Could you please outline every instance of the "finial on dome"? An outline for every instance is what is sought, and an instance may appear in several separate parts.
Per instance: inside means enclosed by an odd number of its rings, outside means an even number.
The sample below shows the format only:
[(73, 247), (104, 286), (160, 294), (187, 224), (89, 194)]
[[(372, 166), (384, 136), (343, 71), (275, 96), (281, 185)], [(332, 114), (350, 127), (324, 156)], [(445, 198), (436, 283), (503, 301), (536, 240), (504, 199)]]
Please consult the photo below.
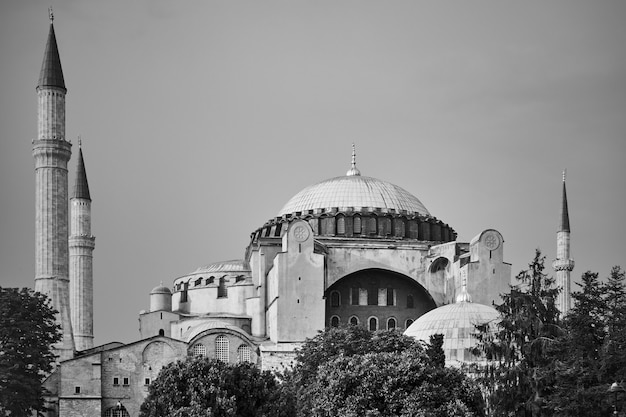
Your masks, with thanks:
[(564, 169), (562, 173), (562, 178), (564, 183), (566, 180), (566, 169)]
[(465, 275), (464, 274), (462, 283), (461, 292), (457, 295), (456, 299), (456, 303), (469, 302), (471, 303), (472, 301), (471, 297), (467, 291), (467, 279)]
[(356, 168), (356, 156), (355, 145), (356, 144), (352, 143), (352, 158), (351, 167), (346, 174), (346, 176), (359, 176), (361, 175), (360, 171)]
[(78, 135), (78, 144), (79, 148), (82, 148), (82, 140), (81, 135)]
[(54, 16), (52, 7), (51, 5), (48, 9), (49, 13), (49, 17), (51, 24), (54, 20)]

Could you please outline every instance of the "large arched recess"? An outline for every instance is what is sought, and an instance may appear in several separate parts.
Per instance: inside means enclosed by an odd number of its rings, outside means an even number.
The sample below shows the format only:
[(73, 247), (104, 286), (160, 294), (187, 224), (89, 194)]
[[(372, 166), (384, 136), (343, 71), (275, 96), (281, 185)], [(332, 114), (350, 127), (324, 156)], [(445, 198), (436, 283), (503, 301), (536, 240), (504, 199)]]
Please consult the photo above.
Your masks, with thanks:
[(366, 269), (344, 276), (325, 291), (326, 307), (325, 320), (326, 326), (346, 324), (356, 321), (361, 325), (369, 328), (372, 322), (377, 322), (377, 329), (387, 329), (389, 324), (395, 323), (395, 327), (405, 329), (407, 321), (411, 322), (436, 307), (434, 300), (425, 288), (411, 278), (393, 271), (381, 269)]

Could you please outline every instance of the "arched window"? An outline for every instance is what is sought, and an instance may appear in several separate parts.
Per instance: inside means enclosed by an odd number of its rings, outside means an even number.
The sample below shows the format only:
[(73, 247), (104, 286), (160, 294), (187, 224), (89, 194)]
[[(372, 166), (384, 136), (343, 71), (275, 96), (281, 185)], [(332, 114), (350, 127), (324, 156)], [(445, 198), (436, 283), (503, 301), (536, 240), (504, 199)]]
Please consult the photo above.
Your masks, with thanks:
[(116, 404), (118, 405), (108, 408), (104, 413), (104, 417), (130, 417), (130, 416), (125, 407), (120, 403)]
[(212, 276), (206, 279), (206, 285), (213, 284), (214, 282), (214, 277)]
[(337, 327), (339, 326), (340, 318), (337, 316), (332, 316), (331, 319), (330, 323), (331, 327)]
[(371, 317), (369, 320), (369, 330), (372, 331), (376, 331), (378, 328), (378, 319), (375, 317)]
[(241, 362), (251, 362), (251, 351), (250, 346), (243, 344), (237, 349), (238, 361)]
[(202, 277), (199, 278), (194, 281), (194, 286), (201, 286), (202, 284)]
[(164, 329), (159, 329), (159, 336), (164, 336), (165, 334)]
[(362, 227), (361, 220), (361, 216), (359, 215), (355, 215), (353, 218), (353, 233), (356, 235), (361, 234)]
[(377, 218), (374, 216), (372, 216), (367, 219), (367, 221), (368, 225), (367, 230), (370, 235), (376, 235), (377, 233)]
[(349, 319), (349, 323), (352, 325), (357, 326), (359, 323), (358, 317), (354, 316), (353, 316)]
[(395, 329), (396, 327), (396, 322), (395, 318), (389, 318), (387, 321), (387, 329), (390, 330)]
[(339, 307), (341, 304), (341, 295), (339, 291), (332, 291), (331, 294), (331, 307)]
[(406, 305), (407, 308), (415, 308), (414, 305), (414, 299), (412, 294), (408, 294), (407, 296)]
[(219, 284), (217, 293), (217, 297), (220, 298), (226, 298), (228, 295), (228, 291), (226, 286), (226, 282), (224, 277), (219, 278)]
[(407, 319), (405, 323), (405, 328), (409, 328), (410, 326), (413, 322), (413, 320), (411, 319)]
[(216, 359), (225, 362), (229, 362), (229, 341), (227, 337), (223, 335), (221, 335), (216, 338), (215, 345), (215, 355)]
[(198, 343), (194, 345), (192, 349), (192, 355), (195, 356), (206, 356), (206, 345), (205, 347), (202, 343)]
[(338, 215), (336, 218), (336, 233), (339, 235), (345, 235), (346, 232), (345, 227), (345, 217), (342, 215)]

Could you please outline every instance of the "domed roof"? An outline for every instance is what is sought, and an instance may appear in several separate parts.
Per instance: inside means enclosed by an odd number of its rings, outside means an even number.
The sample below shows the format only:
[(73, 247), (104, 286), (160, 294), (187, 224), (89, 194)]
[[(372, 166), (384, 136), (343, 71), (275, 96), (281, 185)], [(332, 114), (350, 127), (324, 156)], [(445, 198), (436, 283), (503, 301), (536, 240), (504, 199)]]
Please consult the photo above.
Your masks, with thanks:
[(223, 261), (217, 262), (204, 266), (200, 267), (192, 273), (208, 273), (231, 272), (250, 272), (250, 266), (246, 261), (242, 260), (229, 260), (227, 261)]
[(158, 286), (152, 289), (153, 290), (149, 293), (152, 294), (167, 294), (171, 295), (171, 291), (168, 287), (164, 286), (162, 282), (160, 282), (162, 283)]
[(438, 334), (444, 334), (443, 349), (445, 353), (447, 363), (476, 361), (481, 360), (471, 353), (471, 348), (475, 347), (478, 341), (474, 335), (478, 332), (474, 326), (489, 323), (494, 324), (500, 320), (500, 315), (493, 307), (474, 303), (468, 301), (469, 297), (457, 297), (457, 303), (443, 306), (430, 311), (417, 319), (403, 334), (428, 342), (431, 335)]
[(351, 167), (345, 175), (333, 178), (308, 186), (290, 199), (279, 212), (278, 216), (318, 209), (346, 208), (350, 207), (356, 211), (367, 208), (393, 209), (397, 212), (404, 211), (411, 213), (426, 215), (430, 214), (423, 204), (413, 195), (399, 186), (374, 178), (361, 175), (360, 171), (356, 167), (354, 143), (353, 146)]
[(426, 215), (430, 214), (423, 204), (414, 196), (402, 188), (398, 186), (385, 181), (370, 177), (358, 175), (347, 175), (329, 179), (305, 188), (290, 199), (279, 212), (279, 216), (296, 212), (306, 212), (307, 210), (341, 208), (350, 207), (357, 211), (366, 207), (372, 208), (393, 209), (397, 212), (404, 210), (409, 213), (416, 213)]

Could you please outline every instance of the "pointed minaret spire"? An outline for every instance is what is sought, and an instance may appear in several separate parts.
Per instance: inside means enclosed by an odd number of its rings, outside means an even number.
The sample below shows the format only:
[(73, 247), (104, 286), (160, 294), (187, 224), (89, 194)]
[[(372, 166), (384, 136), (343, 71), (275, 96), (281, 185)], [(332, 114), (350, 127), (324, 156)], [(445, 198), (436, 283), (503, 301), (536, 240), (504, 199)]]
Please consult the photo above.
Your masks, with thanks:
[(566, 172), (564, 169), (563, 173), (561, 214), (559, 228), (557, 232), (557, 253), (555, 261), (553, 263), (553, 267), (556, 277), (556, 284), (561, 290), (556, 300), (557, 306), (563, 316), (567, 314), (571, 307), (571, 283), (570, 274), (574, 267), (574, 262), (571, 258), (570, 249), (570, 228), (566, 188)]
[(73, 194), (71, 198), (79, 198), (91, 201), (85, 166), (84, 162), (80, 135), (78, 139), (79, 147), (79, 152), (77, 162), (76, 175)]
[(356, 156), (355, 145), (356, 144), (352, 143), (352, 158), (351, 167), (346, 174), (346, 176), (359, 176), (361, 175), (360, 171), (356, 168)]
[(569, 218), (567, 201), (566, 184), (566, 170), (564, 170), (563, 173), (562, 197), (562, 203), (561, 218), (560, 227), (559, 231), (563, 231), (570, 232)]
[(57, 87), (66, 90), (56, 38), (53, 23), (54, 18), (51, 7), (49, 10), (50, 22), (50, 27), (41, 70), (37, 87)]

